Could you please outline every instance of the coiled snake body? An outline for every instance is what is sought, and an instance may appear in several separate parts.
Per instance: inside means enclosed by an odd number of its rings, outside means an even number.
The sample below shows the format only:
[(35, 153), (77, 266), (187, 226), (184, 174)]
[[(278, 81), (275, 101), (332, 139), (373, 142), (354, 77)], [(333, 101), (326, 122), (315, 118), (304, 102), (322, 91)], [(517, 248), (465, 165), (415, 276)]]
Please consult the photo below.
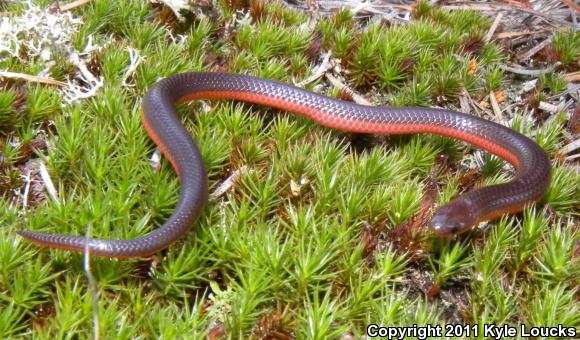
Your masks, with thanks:
[[(517, 212), (540, 198), (547, 189), (550, 179), (550, 162), (544, 151), (532, 140), (506, 127), (477, 117), (443, 109), (409, 107), (405, 108), (375, 107), (363, 106), (330, 98), (278, 82), (254, 77), (223, 73), (193, 73), (176, 74), (155, 84), (144, 98), (142, 106), (142, 121), (150, 136), (169, 160), (181, 180), (181, 190), (178, 203), (173, 213), (161, 227), (140, 238), (128, 240), (88, 239), (90, 254), (111, 257), (145, 257), (165, 248), (185, 234), (195, 222), (207, 200), (208, 189), (207, 176), (199, 150), (189, 134), (179, 120), (174, 106), (175, 102), (198, 99), (230, 99), (269, 106), (303, 115), (326, 127), (357, 133), (388, 134), (430, 133), (451, 137), (473, 144), (498, 156), (513, 164), (517, 171), (514, 179), (507, 183), (480, 188), (459, 196), (437, 210), (431, 221), (431, 230), (440, 235), (452, 235), (464, 232), (480, 221), (492, 219), (507, 213)], [(44, 246), (84, 252), (86, 241), (85, 237), (42, 233), (20, 230), (19, 234), (33, 242)]]

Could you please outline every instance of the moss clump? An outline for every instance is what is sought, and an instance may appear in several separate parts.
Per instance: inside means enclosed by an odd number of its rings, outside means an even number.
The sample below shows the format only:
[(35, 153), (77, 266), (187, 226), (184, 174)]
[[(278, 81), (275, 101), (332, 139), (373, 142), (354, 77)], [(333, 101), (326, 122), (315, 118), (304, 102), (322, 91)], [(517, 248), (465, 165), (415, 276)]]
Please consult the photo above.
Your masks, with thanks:
[(570, 31), (568, 32), (559, 32), (555, 33), (552, 39), (552, 46), (557, 55), (559, 61), (566, 67), (578, 67), (578, 63), (580, 62), (580, 32), (576, 31)]
[[(155, 149), (139, 118), (140, 99), (159, 78), (182, 72), (207, 70), (242, 73), (297, 83), (310, 76), (324, 51), (341, 60), (340, 73), (345, 83), (379, 103), (402, 106), (457, 106), (456, 96), (464, 89), (476, 100), (503, 87), (503, 75), (497, 64), (505, 57), (498, 45), (481, 43), (490, 23), (472, 11), (446, 12), (420, 2), (415, 9), (415, 20), (407, 25), (359, 20), (348, 9), (336, 12), (309, 29), (307, 15), (268, 1), (220, 0), (215, 8), (200, 7), (175, 28), (158, 20), (160, 7), (138, 0), (94, 0), (72, 12), (84, 21), (70, 40), (78, 51), (88, 46), (88, 37), (101, 48), (87, 54), (86, 65), (103, 84), (93, 96), (70, 102), (60, 89), (43, 86), (23, 86), (20, 81), (4, 80), (0, 96), (0, 283), (0, 339), (31, 335), (42, 338), (91, 337), (93, 316), (99, 318), (102, 338), (201, 338), (221, 333), (233, 338), (289, 335), (305, 338), (363, 337), (366, 324), (518, 323), (576, 325), (580, 323), (574, 298), (578, 284), (577, 233), (573, 227), (580, 192), (578, 171), (555, 165), (552, 184), (539, 207), (494, 222), (481, 234), (478, 230), (457, 240), (442, 240), (416, 234), (420, 213), (430, 209), (430, 201), (445, 202), (473, 186), (508, 180), (503, 161), (480, 155), (451, 139), (428, 136), (359, 137), (325, 128), (293, 114), (256, 106), (208, 101), (179, 105), (182, 122), (199, 145), (208, 172), (211, 192), (237, 170), (241, 172), (232, 189), (208, 203), (193, 232), (157, 256), (160, 261), (91, 259), (92, 272), (97, 282), (98, 313), (93, 315), (92, 295), (88, 292), (81, 256), (67, 252), (41, 250), (22, 241), (14, 232), (21, 228), (57, 233), (83, 235), (89, 225), (93, 237), (120, 239), (142, 236), (163, 223), (174, 209), (181, 185), (165, 159), (155, 172), (148, 161)], [(23, 208), (28, 162), (35, 154), (23, 157), (23, 150), (40, 138), (50, 146), (38, 152), (58, 190), (59, 202), (46, 200)], [(561, 118), (551, 120), (537, 129), (528, 116), (514, 115), (513, 128), (533, 138), (552, 156), (564, 141)], [(0, 60), (0, 68), (38, 75), (45, 68), (43, 63), (23, 63), (15, 56)], [(77, 72), (62, 60), (55, 63), (54, 75), (78, 81)], [(322, 78), (306, 86), (326, 95), (342, 95)], [(554, 93), (562, 87), (557, 75), (546, 75), (541, 82)], [(458, 160), (485, 165), (479, 174), (465, 168)], [(31, 184), (42, 183), (33, 172)], [(555, 308), (545, 309), (545, 300)]]

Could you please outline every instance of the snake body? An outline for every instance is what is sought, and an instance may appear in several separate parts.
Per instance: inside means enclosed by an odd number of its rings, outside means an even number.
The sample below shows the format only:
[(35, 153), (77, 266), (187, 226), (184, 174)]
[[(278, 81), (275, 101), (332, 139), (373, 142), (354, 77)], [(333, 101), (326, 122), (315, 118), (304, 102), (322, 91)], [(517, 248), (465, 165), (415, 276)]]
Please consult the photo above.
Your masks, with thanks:
[(161, 227), (140, 238), (127, 240), (97, 239), (20, 230), (19, 234), (33, 242), (43, 246), (83, 252), (87, 241), (90, 254), (109, 257), (145, 257), (160, 251), (184, 235), (195, 222), (207, 200), (208, 190), (207, 175), (200, 152), (190, 135), (181, 124), (174, 106), (176, 102), (199, 99), (228, 99), (269, 106), (303, 115), (326, 127), (354, 133), (387, 134), (431, 133), (458, 139), (479, 147), (506, 160), (516, 168), (516, 175), (510, 182), (477, 189), (458, 196), (436, 211), (431, 222), (431, 229), (438, 235), (455, 235), (466, 231), (481, 221), (493, 219), (505, 214), (517, 212), (536, 201), (545, 193), (550, 181), (550, 162), (545, 152), (532, 140), (502, 125), (473, 116), (445, 109), (408, 107), (400, 108), (363, 106), (330, 98), (280, 82), (242, 75), (223, 73), (201, 73), (194, 72), (174, 75), (157, 82), (144, 97), (142, 105), (142, 122), (150, 136), (169, 160), (180, 179), (181, 185), (179, 200), (172, 214)]

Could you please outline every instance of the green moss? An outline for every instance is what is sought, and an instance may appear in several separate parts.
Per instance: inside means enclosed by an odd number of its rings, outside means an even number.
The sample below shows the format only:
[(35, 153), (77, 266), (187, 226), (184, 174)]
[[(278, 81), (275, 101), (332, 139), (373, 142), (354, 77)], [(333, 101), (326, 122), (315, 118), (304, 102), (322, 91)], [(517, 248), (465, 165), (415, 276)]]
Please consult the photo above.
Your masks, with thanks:
[(487, 92), (496, 91), (500, 90), (504, 81), (504, 77), (503, 70), (502, 70), (498, 67), (497, 67), (487, 72), (487, 73), (485, 77), (486, 88)]
[[(159, 261), (91, 259), (92, 272), (97, 282), (98, 316), (103, 338), (201, 338), (221, 327), (229, 338), (265, 337), (283, 333), (302, 338), (335, 338), (349, 334), (361, 338), (368, 323), (399, 325), (451, 323), (446, 293), (430, 299), (414, 292), (430, 285), (445, 292), (461, 289), (464, 323), (497, 323), (578, 324), (574, 297), (579, 265), (574, 253), (579, 233), (574, 232), (580, 180), (578, 170), (556, 165), (548, 193), (534, 209), (480, 226), (482, 230), (456, 240), (444, 241), (426, 237), (418, 252), (403, 254), (398, 244), (405, 241), (405, 234), (390, 235), (425, 207), (428, 176), (437, 171), (437, 201), (440, 205), (471, 187), (459, 162), (470, 151), (452, 139), (431, 136), (362, 138), (322, 127), (296, 115), (258, 106), (208, 101), (179, 105), (182, 122), (199, 145), (209, 176), (211, 192), (242, 166), (246, 168), (227, 193), (209, 202), (192, 233), (157, 256)], [(305, 13), (289, 10), (281, 3), (253, 1), (220, 1), (211, 16), (189, 16), (176, 33), (159, 21), (158, 8), (138, 0), (116, 1), (95, 0), (73, 11), (85, 21), (73, 39), (78, 50), (87, 46), (89, 36), (105, 47), (93, 55), (91, 70), (105, 82), (94, 97), (67, 104), (61, 89), (10, 81), (0, 93), (0, 226), (0, 337), (92, 337), (94, 305), (84, 277), (82, 256), (64, 251), (48, 251), (31, 246), (14, 233), (19, 228), (83, 236), (89, 225), (93, 236), (117, 239), (141, 236), (163, 223), (174, 209), (181, 184), (165, 159), (158, 171), (152, 170), (148, 160), (156, 148), (139, 121), (140, 98), (159, 78), (186, 71), (217, 70), (256, 75), (289, 83), (309, 78), (324, 51), (341, 60), (341, 80), (375, 102), (403, 106), (458, 105), (456, 98), (464, 88), (475, 98), (481, 90), (499, 90), (505, 84), (498, 63), (505, 58), (497, 44), (484, 44), (479, 52), (464, 50), (466, 40), (477, 40), (489, 27), (489, 21), (471, 11), (446, 12), (420, 1), (413, 15), (418, 19), (406, 25), (369, 25), (344, 9), (318, 22), (322, 45), (319, 52)], [(47, 199), (23, 209), (21, 198), (26, 181), (22, 171), (24, 145), (40, 137), (50, 146), (39, 152), (58, 191), (59, 203)], [(534, 138), (552, 157), (563, 140), (563, 116), (541, 124), (517, 115), (513, 127)], [(487, 156), (476, 186), (509, 180), (504, 162)], [(23, 63), (14, 57), (0, 61), (2, 69), (37, 74), (48, 66), (41, 62)], [(63, 55), (49, 72), (62, 79), (75, 74), (76, 68)], [(544, 75), (541, 83), (554, 94), (563, 88), (560, 75)], [(324, 95), (340, 95), (322, 78), (306, 86)], [(131, 47), (143, 58), (133, 74), (128, 74)], [(554, 45), (573, 50), (568, 33), (555, 37)], [(472, 58), (479, 63), (475, 73), (470, 72)], [(440, 154), (450, 155), (448, 163), (439, 161)], [(547, 310), (541, 301), (549, 301), (554, 308)], [(16, 5), (0, 4), (12, 11)]]
[(540, 76), (540, 82), (542, 86), (546, 89), (548, 89), (551, 95), (557, 95), (565, 91), (567, 87), (567, 82), (561, 74), (553, 73), (548, 73)]
[(552, 45), (561, 63), (565, 66), (570, 67), (578, 63), (580, 56), (580, 32), (574, 31), (567, 32), (559, 32), (555, 33), (552, 39)]
[(460, 94), (462, 83), (461, 78), (461, 74), (456, 71), (459, 69), (466, 66), (461, 64), (452, 55), (448, 55), (441, 58), (435, 68), (432, 72), (432, 76), (431, 78), (433, 82), (432, 91), (432, 95), (439, 100), (446, 100), (455, 98)]
[(255, 25), (246, 24), (242, 26), (236, 35), (236, 45), (242, 49), (248, 49), (257, 59), (266, 59), (283, 54), (303, 52), (308, 46), (310, 35), (307, 31), (298, 29), (290, 30), (276, 24), (270, 20), (265, 20)]
[(422, 0), (417, 3), (417, 4), (414, 11), (414, 17), (417, 18), (423, 18), (428, 16), (433, 9), (433, 8), (429, 3), (428, 1)]
[(15, 105), (16, 97), (16, 92), (9, 90), (7, 91), (0, 91), (0, 131), (9, 131), (14, 129), (19, 120)]

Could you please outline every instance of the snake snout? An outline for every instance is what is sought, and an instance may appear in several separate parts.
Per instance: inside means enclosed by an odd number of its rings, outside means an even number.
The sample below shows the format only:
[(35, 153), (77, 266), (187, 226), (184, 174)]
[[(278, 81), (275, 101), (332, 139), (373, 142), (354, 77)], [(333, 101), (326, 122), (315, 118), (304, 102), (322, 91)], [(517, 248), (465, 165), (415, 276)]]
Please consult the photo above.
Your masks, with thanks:
[(449, 236), (462, 233), (468, 230), (476, 223), (476, 219), (473, 215), (469, 202), (465, 202), (464, 200), (455, 200), (438, 209), (433, 216), (431, 222), (431, 228), (434, 233), (441, 236)]

